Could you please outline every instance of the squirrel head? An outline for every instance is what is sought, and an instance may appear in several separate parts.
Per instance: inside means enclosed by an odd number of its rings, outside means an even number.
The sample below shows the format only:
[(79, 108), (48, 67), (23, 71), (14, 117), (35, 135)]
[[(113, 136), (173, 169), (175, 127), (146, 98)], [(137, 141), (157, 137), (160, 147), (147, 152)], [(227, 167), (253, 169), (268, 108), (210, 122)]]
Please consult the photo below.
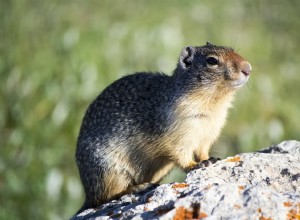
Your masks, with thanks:
[(189, 46), (184, 48), (181, 53), (177, 67), (174, 73), (174, 76), (180, 85), (182, 83), (198, 88), (210, 88), (215, 87), (219, 89), (222, 88), (230, 91), (235, 90), (243, 86), (247, 81), (250, 75), (251, 67), (250, 63), (248, 62), (231, 48), (222, 46), (217, 46), (207, 42), (206, 45), (198, 47)]

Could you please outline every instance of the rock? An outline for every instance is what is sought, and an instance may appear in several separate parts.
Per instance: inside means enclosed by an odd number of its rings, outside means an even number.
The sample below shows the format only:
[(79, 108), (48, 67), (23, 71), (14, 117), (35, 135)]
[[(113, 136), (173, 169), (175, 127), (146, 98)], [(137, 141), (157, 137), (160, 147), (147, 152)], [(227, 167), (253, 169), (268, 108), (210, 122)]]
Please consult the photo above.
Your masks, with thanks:
[(220, 161), (207, 167), (194, 170), (188, 173), (184, 183), (176, 183), (164, 184), (139, 194), (124, 195), (119, 201), (115, 200), (103, 205), (97, 209), (89, 209), (79, 214), (73, 218), (75, 220), (94, 219), (197, 219), (205, 218), (206, 219), (300, 219), (300, 142), (296, 141), (286, 141), (254, 153), (243, 153)]

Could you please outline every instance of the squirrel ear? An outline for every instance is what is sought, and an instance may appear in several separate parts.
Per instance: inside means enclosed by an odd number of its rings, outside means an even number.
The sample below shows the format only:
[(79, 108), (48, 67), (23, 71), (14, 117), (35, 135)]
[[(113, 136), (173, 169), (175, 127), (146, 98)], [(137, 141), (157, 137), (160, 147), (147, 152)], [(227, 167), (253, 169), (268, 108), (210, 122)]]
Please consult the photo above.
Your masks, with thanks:
[(183, 69), (185, 69), (192, 65), (193, 60), (194, 58), (195, 52), (195, 48), (191, 46), (187, 46), (189, 47), (186, 47), (182, 50), (179, 61), (180, 65)]

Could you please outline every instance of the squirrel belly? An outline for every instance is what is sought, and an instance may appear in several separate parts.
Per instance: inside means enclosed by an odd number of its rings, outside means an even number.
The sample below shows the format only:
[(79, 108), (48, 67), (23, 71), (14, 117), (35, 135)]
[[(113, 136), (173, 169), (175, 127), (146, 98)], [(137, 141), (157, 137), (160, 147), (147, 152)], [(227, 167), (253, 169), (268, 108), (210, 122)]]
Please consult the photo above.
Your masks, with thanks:
[(123, 194), (142, 190), (151, 183), (157, 183), (176, 165), (186, 170), (196, 166), (198, 162), (208, 159), (210, 147), (217, 138), (226, 120), (228, 110), (231, 106), (234, 95), (239, 88), (246, 83), (250, 75), (251, 65), (230, 48), (208, 44), (201, 47), (186, 47), (182, 51), (176, 68), (172, 76), (158, 73), (144, 72), (126, 76), (116, 81), (106, 88), (90, 105), (83, 119), (78, 139), (76, 153), (76, 160), (86, 197), (84, 205), (81, 210), (96, 207)]

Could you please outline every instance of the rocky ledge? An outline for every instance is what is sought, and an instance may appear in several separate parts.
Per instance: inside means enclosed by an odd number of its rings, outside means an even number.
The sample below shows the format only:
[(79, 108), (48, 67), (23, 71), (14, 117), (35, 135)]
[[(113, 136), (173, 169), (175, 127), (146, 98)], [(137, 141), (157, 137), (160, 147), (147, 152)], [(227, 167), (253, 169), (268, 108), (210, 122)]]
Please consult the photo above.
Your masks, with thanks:
[(99, 209), (88, 209), (74, 217), (73, 220), (94, 219), (210, 219), (300, 219), (300, 142), (296, 141), (286, 141), (254, 153), (243, 153), (220, 161), (207, 167), (194, 170), (188, 173), (185, 182), (181, 183), (176, 183), (164, 184), (139, 194), (133, 194), (125, 195), (119, 200), (112, 201), (99, 207)]

